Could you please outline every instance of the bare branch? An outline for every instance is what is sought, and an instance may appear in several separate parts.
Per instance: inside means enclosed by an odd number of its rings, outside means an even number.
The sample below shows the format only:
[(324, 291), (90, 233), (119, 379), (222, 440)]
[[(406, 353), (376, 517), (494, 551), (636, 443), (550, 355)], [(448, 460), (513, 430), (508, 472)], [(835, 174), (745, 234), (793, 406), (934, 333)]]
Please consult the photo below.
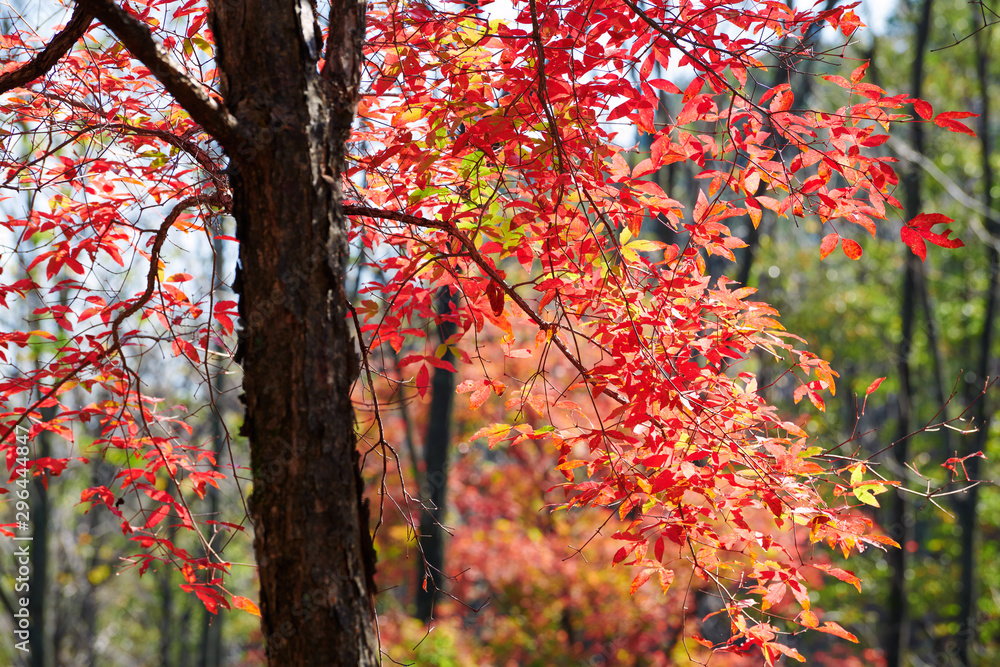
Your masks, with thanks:
[(79, 5), (90, 11), (118, 38), (131, 54), (144, 64), (174, 98), (204, 130), (214, 137), (230, 153), (237, 145), (241, 138), (240, 128), (235, 118), (216, 100), (210, 96), (204, 86), (197, 81), (156, 42), (145, 25), (111, 0), (78, 0)]
[(89, 28), (94, 16), (93, 12), (82, 4), (78, 4), (75, 9), (70, 21), (63, 30), (56, 35), (49, 44), (30, 61), (11, 71), (0, 76), (0, 94), (22, 87), (35, 80), (47, 74)]

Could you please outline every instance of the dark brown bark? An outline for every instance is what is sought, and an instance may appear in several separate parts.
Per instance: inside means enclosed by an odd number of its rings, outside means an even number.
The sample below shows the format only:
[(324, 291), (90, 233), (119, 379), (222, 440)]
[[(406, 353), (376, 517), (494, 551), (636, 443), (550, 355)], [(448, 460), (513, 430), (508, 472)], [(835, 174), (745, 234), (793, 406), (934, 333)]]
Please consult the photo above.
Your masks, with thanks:
[[(948, 405), (951, 388), (946, 380), (944, 355), (939, 341), (938, 330), (934, 309), (929, 290), (928, 277), (922, 262), (916, 265), (918, 270), (917, 281), (915, 285), (926, 325), (925, 333), (927, 337), (928, 350), (931, 356), (934, 381), (931, 386), (932, 396), (941, 410), (941, 419), (945, 421), (949, 419), (949, 409)], [(940, 433), (942, 451), (947, 459), (954, 451), (952, 444), (951, 429), (943, 429)]]
[(4, 86), (42, 76), (94, 15), (155, 76), (174, 99), (225, 149), (230, 159), (228, 174), (242, 266), (237, 275), (243, 331), (238, 353), (243, 362), (246, 415), (243, 432), (250, 440), (254, 485), (251, 501), (260, 584), (262, 622), (270, 665), (368, 666), (379, 663), (373, 608), (375, 559), (362, 492), (350, 392), (359, 364), (347, 326), (343, 289), (347, 239), (340, 184), (347, 142), (358, 101), (366, 3), (337, 0), (329, 6), (326, 53), (312, 3), (289, 0), (209, 0), (209, 11), (221, 81), (222, 103), (166, 54), (144, 24), (111, 0), (81, 0), (70, 26), (40, 56), (0, 82)]
[(172, 648), (176, 642), (175, 629), (178, 625), (174, 609), (174, 591), (175, 583), (171, 581), (173, 572), (169, 572), (158, 578), (157, 585), (159, 596), (158, 604), (160, 613), (159, 624), (159, 667), (171, 667), (175, 664), (172, 659)]
[(260, 603), (269, 665), (375, 665), (378, 661), (373, 604), (374, 559), (358, 464), (350, 390), (360, 364), (348, 331), (343, 288), (347, 242), (340, 183), (346, 144), (357, 105), (364, 29), (364, 3), (341, 1), (330, 6), (330, 29), (323, 74), (317, 73), (321, 34), (309, 3), (267, 0), (213, 0), (209, 8), (225, 105), (248, 140), (231, 149), (229, 173), (242, 264), (237, 277), (243, 332), (240, 349), (244, 373), (246, 417), (242, 432), (250, 439), (254, 487), (251, 502), (260, 585)]

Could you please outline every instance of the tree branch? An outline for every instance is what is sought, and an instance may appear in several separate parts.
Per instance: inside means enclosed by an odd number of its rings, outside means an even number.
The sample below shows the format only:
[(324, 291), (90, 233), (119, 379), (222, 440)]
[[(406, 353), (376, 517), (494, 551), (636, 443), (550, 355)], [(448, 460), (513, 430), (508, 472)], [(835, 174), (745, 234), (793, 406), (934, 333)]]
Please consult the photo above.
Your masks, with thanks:
[(352, 216), (365, 216), (380, 219), (385, 219), (425, 228), (437, 229), (447, 231), (452, 231), (453, 227), (449, 222), (442, 222), (398, 211), (388, 210), (365, 206), (344, 204), (342, 208), (345, 215)]
[(70, 21), (63, 30), (56, 35), (49, 44), (30, 61), (11, 71), (0, 76), (0, 94), (4, 93), (16, 88), (20, 88), (37, 79), (47, 74), (56, 64), (73, 46), (88, 29), (94, 17), (94, 13), (82, 4), (78, 4), (75, 9)]
[(217, 101), (210, 96), (204, 86), (189, 75), (154, 39), (146, 26), (111, 0), (78, 0), (79, 6), (92, 13), (116, 36), (132, 55), (144, 64), (174, 98), (206, 132), (214, 138), (231, 154), (238, 144), (242, 136), (237, 120)]

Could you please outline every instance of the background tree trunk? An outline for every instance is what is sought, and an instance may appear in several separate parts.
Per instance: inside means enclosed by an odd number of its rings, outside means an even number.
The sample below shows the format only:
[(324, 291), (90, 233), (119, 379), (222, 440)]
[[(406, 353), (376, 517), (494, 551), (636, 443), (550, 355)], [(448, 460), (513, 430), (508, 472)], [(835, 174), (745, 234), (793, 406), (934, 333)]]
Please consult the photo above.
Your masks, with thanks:
[[(978, 398), (974, 414), (975, 436), (969, 439), (964, 455), (986, 450), (992, 418), (992, 410), (988, 403), (988, 397), (979, 395), (995, 367), (992, 354), (996, 326), (998, 279), (1000, 272), (1000, 252), (996, 249), (1000, 239), (1000, 222), (990, 215), (983, 220), (989, 235), (987, 254), (989, 265), (989, 278), (984, 300), (984, 320), (982, 332), (979, 338), (978, 360), (975, 376), (967, 385), (969, 399)], [(959, 611), (960, 630), (957, 640), (957, 652), (958, 664), (968, 666), (974, 663), (975, 648), (979, 643), (977, 614), (978, 584), (977, 563), (979, 522), (978, 517), (979, 487), (972, 487), (957, 503), (956, 512), (961, 532)], [(983, 203), (987, 211), (992, 211), (995, 201), (991, 190), (995, 182), (992, 158), (989, 58), (988, 41), (992, 36), (989, 30), (979, 30), (974, 38), (979, 93), (979, 125), (977, 132), (980, 141), (983, 196)], [(981, 479), (980, 458), (974, 457), (965, 462), (965, 467), (971, 481)], [(973, 6), (972, 22), (975, 27), (982, 26), (977, 6)]]
[[(32, 620), (30, 640), (30, 667), (47, 667), (51, 662), (49, 655), (50, 642), (47, 622), (52, 615), (46, 603), (49, 583), (48, 571), (51, 507), (47, 488), (38, 477), (32, 481), (31, 496), (32, 539), (31, 546), (31, 578), (28, 610)], [(47, 432), (37, 435), (34, 441), (38, 458), (52, 456), (51, 435)], [(44, 408), (41, 412), (44, 419), (53, 419), (55, 410), (51, 408)]]
[[(447, 486), (455, 380), (454, 373), (441, 368), (435, 368), (431, 386), (431, 403), (429, 412), (427, 433), (424, 446), (424, 479), (426, 489), (421, 490), (421, 498), (429, 498), (430, 508), (422, 515), (419, 529), (423, 558), (419, 568), (420, 582), (417, 589), (416, 608), (416, 617), (428, 623), (432, 618), (436, 593), (444, 584), (445, 531), (442, 525), (447, 509)], [(442, 288), (437, 295), (436, 309), (439, 316), (448, 316), (457, 309), (457, 295), (451, 295), (449, 288)], [(441, 343), (445, 342), (456, 330), (455, 323), (439, 319), (438, 330)], [(451, 363), (456, 360), (449, 349), (442, 359)]]
[[(224, 615), (212, 614), (206, 609), (201, 609), (201, 631), (199, 640), (198, 667), (219, 667), (222, 662), (222, 628)], [(223, 422), (223, 416), (218, 402), (225, 388), (222, 373), (213, 378), (213, 390), (216, 402), (211, 420), (211, 428), (215, 458), (213, 470), (218, 471), (221, 467), (220, 462), (224, 454), (226, 434)], [(222, 241), (216, 238), (213, 245), (213, 272), (216, 278), (215, 289), (225, 289), (221, 279), (224, 274)], [(209, 505), (208, 514), (218, 521), (220, 509), (220, 489), (210, 485), (206, 489), (206, 496)]]
[(364, 2), (334, 1), (329, 14), (330, 30), (322, 75), (317, 70), (322, 35), (309, 3), (258, 0), (209, 3), (225, 103), (248, 138), (230, 153), (229, 175), (242, 262), (236, 278), (243, 329), (238, 355), (243, 363), (246, 417), (242, 432), (249, 438), (254, 482), (251, 504), (260, 582), (260, 605), (270, 665), (376, 665), (378, 653), (374, 624), (374, 558), (360, 476), (350, 392), (359, 364), (347, 326), (343, 286), (348, 243), (340, 182), (347, 142), (357, 105), (364, 30)]
[[(899, 667), (905, 663), (910, 634), (910, 625), (906, 571), (908, 566), (907, 549), (913, 522), (906, 496), (898, 492), (893, 495), (884, 529), (900, 544), (900, 549), (889, 549), (887, 560), (890, 567), (890, 581), (884, 644), (888, 667)], [(913, 342), (921, 263), (915, 255), (907, 254), (904, 266), (901, 300), (901, 334), (898, 352), (898, 366), (899, 388), (896, 444), (892, 451), (892, 459), (895, 463), (892, 474), (905, 482), (906, 470), (904, 464), (908, 458), (908, 444), (906, 439), (911, 432), (914, 418), (912, 413), (913, 393), (910, 359)], [(929, 34), (932, 0), (923, 0), (916, 30), (911, 73), (911, 96), (921, 98), (923, 85), (925, 56)], [(914, 164), (909, 167), (902, 179), (905, 188), (904, 219), (911, 219), (921, 211), (921, 176), (919, 166)], [(922, 123), (912, 123), (911, 128), (911, 140), (915, 151), (921, 155), (924, 150), (924, 133)]]

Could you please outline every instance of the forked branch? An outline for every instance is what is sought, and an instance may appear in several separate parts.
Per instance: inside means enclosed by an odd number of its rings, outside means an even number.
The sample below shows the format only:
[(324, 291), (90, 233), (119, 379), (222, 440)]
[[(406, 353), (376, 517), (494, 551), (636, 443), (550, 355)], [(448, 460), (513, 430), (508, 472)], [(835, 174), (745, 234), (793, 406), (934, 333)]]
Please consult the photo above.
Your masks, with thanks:
[(20, 88), (45, 75), (55, 66), (57, 62), (71, 50), (73, 46), (88, 29), (95, 15), (85, 4), (78, 4), (75, 9), (70, 21), (63, 30), (58, 33), (46, 47), (31, 60), (15, 69), (0, 76), (0, 94), (7, 92), (16, 88)]
[(241, 138), (241, 133), (236, 119), (216, 100), (209, 95), (205, 87), (197, 81), (155, 41), (145, 24), (128, 13), (111, 0), (78, 0), (80, 6), (94, 15), (116, 36), (135, 58), (142, 62), (173, 97), (205, 131), (211, 135), (228, 151), (235, 149)]

